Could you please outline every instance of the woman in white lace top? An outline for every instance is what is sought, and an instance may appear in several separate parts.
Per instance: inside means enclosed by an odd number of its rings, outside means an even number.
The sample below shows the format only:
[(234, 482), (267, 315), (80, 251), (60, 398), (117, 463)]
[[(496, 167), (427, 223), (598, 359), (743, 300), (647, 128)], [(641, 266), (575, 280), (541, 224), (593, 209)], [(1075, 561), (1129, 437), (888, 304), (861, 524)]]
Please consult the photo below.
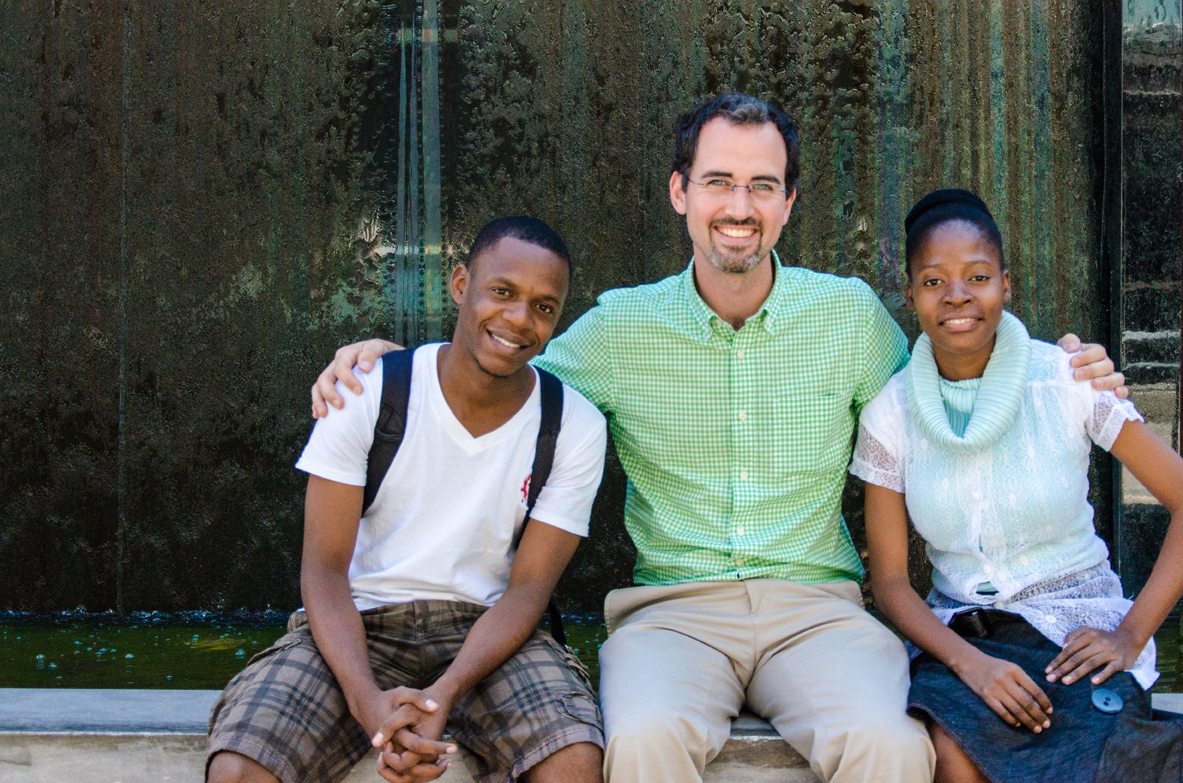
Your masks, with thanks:
[[(1153, 634), (1183, 593), (1183, 527), (1175, 522), (1183, 508), (1183, 459), (1147, 429), (1133, 404), (1073, 379), (1067, 352), (1031, 338), (1020, 321), (1002, 309), (1011, 296), (1000, 234), (984, 202), (964, 190), (929, 193), (907, 218), (908, 301), (924, 330), (907, 368), (894, 377), (863, 411), (851, 472), (866, 480), (866, 513), (872, 588), (878, 606), (917, 649), (908, 709), (928, 723), (937, 753), (937, 780), (1071, 780), (1136, 779), (1128, 761), (1129, 720), (1151, 720), (1147, 689), (1156, 679)], [(1086, 478), (1093, 443), (1112, 452), (1172, 513), (1172, 522), (1158, 562), (1136, 602), (1125, 599), (1104, 544), (1095, 534)], [(935, 586), (925, 603), (909, 584), (907, 561), (907, 515), (926, 542)], [(1100, 710), (1124, 702), (1122, 717)]]

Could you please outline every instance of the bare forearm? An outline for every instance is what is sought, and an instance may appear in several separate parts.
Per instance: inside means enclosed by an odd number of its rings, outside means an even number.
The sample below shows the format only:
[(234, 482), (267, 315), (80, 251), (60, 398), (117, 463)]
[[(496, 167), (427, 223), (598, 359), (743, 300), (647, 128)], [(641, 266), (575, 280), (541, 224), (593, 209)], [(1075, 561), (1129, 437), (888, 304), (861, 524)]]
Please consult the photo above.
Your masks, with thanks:
[(945, 625), (924, 602), (911, 586), (906, 578), (896, 578), (876, 584), (873, 579), (873, 590), (877, 604), (901, 633), (915, 645), (939, 660), (956, 673), (960, 671), (969, 661), (980, 655), (977, 650)]
[(380, 692), (369, 663), (364, 628), (360, 615), (352, 599), (347, 576), (310, 564), (306, 561), (303, 566), (301, 578), (302, 595), (310, 627), (317, 646), (341, 687), (352, 714), (361, 721), (360, 705), (365, 699), (378, 697)]
[(1183, 526), (1180, 522), (1180, 513), (1176, 512), (1172, 517), (1172, 521), (1149, 579), (1138, 595), (1134, 605), (1120, 625), (1118, 630), (1129, 634), (1140, 650), (1165, 620), (1170, 612), (1178, 602), (1183, 591)]
[(538, 625), (551, 592), (526, 586), (516, 587), (510, 586), (502, 596), (473, 626), (456, 658), (436, 683), (428, 690), (454, 704), (513, 655), (532, 634)]
[(1135, 643), (1140, 650), (1162, 623), (1183, 592), (1183, 471), (1183, 460), (1174, 449), (1159, 438), (1143, 422), (1127, 421), (1110, 450), (1171, 514), (1171, 522), (1150, 578), (1118, 629)]
[(877, 604), (901, 632), (912, 642), (944, 663), (958, 673), (966, 664), (980, 658), (981, 654), (942, 623), (911, 586), (908, 576), (908, 537), (904, 494), (869, 482), (866, 486), (867, 531), (871, 565), (871, 585)]
[(563, 570), (574, 553), (580, 538), (576, 535), (544, 523), (529, 520), (514, 559), (507, 588), (502, 596), (474, 625), (457, 656), (442, 677), (427, 690), (433, 698), (440, 697), (452, 705), (514, 654), (533, 632)]

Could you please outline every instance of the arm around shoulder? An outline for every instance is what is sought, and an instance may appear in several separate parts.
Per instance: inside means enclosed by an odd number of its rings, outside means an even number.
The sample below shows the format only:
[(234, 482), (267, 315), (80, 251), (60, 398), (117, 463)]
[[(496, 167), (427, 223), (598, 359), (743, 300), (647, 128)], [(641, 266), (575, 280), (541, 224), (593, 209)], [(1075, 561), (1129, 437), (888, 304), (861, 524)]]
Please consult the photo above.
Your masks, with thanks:
[(381, 371), (364, 376), (360, 396), (356, 397), (349, 406), (329, 412), (318, 420), (296, 465), (297, 469), (340, 483), (363, 486), (366, 482), (366, 470), (369, 450), (373, 442), (375, 424), (381, 403), (382, 375)]
[(362, 394), (362, 386), (354, 371), (356, 369), (364, 373), (370, 372), (378, 358), (391, 350), (402, 350), (402, 346), (378, 338), (374, 338), (344, 346), (338, 349), (332, 362), (320, 373), (311, 390), (312, 418), (322, 418), (327, 416), (329, 405), (337, 409), (342, 409), (346, 400), (336, 385), (339, 381), (356, 396)]
[(1083, 344), (1075, 334), (1069, 333), (1060, 338), (1057, 345), (1067, 352), (1074, 354), (1069, 364), (1074, 369), (1073, 378), (1080, 381), (1091, 380), (1091, 387), (1099, 391), (1112, 390), (1119, 399), (1128, 399), (1129, 393), (1123, 373), (1116, 370), (1113, 360), (1108, 357), (1105, 347), (1099, 344)]

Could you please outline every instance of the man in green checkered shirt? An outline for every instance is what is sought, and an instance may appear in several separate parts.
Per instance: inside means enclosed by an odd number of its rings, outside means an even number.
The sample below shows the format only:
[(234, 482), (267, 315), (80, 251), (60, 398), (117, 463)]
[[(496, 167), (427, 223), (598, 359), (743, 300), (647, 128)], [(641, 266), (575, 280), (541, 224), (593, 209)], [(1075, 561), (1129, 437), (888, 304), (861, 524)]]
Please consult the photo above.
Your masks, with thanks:
[(634, 581), (648, 586), (772, 578), (808, 584), (863, 579), (863, 568), (839, 513), (856, 413), (907, 362), (907, 341), (869, 286), (856, 278), (841, 278), (767, 262), (772, 292), (737, 329), (714, 312), (697, 292), (694, 278), (702, 266), (700, 252), (683, 273), (651, 285), (613, 290), (550, 345), (536, 364), (563, 378), (608, 415), (620, 458), (631, 484), (625, 507), (625, 524), (638, 552)]
[[(743, 706), (768, 719), (825, 781), (930, 781), (935, 757), (924, 726), (905, 714), (909, 664), (900, 640), (863, 610), (859, 588), (864, 571), (839, 511), (857, 413), (908, 360), (906, 338), (864, 282), (780, 265), (773, 250), (798, 192), (798, 138), (791, 118), (758, 99), (728, 93), (696, 108), (678, 121), (670, 197), (675, 210), (686, 217), (695, 255), (685, 272), (650, 285), (607, 292), (536, 360), (604, 411), (629, 481), (624, 522), (637, 548), (636, 586), (611, 592), (604, 605), (609, 637), (601, 650), (601, 696), (608, 742), (605, 763), (609, 783), (700, 781), (704, 767), (728, 739), (731, 721)], [(354, 360), (363, 368), (391, 345), (375, 341), (344, 348), (313, 389), (314, 414), (342, 401), (332, 385), (339, 378), (352, 388)], [(1089, 378), (1112, 371), (1103, 350), (1092, 349), (1077, 360)]]

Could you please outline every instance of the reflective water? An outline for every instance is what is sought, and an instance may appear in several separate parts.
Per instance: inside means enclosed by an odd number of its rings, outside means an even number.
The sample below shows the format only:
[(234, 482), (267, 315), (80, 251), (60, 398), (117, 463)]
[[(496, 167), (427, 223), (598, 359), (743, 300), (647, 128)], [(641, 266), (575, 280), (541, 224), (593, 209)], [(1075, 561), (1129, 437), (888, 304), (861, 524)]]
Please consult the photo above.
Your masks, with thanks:
[[(112, 615), (44, 618), (19, 617), (0, 620), (0, 688), (26, 687), (77, 688), (221, 689), (251, 658), (283, 635), (286, 616), (278, 613), (251, 617), (248, 621), (204, 612), (183, 615), (134, 617), (122, 621)], [(597, 649), (607, 635), (602, 624), (582, 624), (568, 620), (565, 624), (569, 643), (588, 667), (594, 683), (598, 681)]]
[[(286, 617), (277, 613), (252, 617), (249, 621), (205, 613), (168, 616), (183, 623), (164, 622), (159, 616), (121, 621), (112, 616), (47, 619), (0, 619), (0, 687), (220, 689), (257, 653), (265, 649), (283, 634)], [(1156, 635), (1161, 676), (1154, 692), (1183, 692), (1183, 651), (1178, 620), (1169, 620)], [(587, 667), (594, 683), (599, 683), (598, 649), (607, 636), (603, 623), (566, 620), (567, 641)]]
[(256, 653), (268, 647), (284, 630), (281, 617), (260, 617), (244, 623), (217, 616), (181, 616), (176, 623), (153, 622), (147, 618), (132, 618), (129, 622), (102, 615), (76, 619), (62, 618), (51, 621), (18, 619), (0, 623), (0, 687), (219, 689)]

